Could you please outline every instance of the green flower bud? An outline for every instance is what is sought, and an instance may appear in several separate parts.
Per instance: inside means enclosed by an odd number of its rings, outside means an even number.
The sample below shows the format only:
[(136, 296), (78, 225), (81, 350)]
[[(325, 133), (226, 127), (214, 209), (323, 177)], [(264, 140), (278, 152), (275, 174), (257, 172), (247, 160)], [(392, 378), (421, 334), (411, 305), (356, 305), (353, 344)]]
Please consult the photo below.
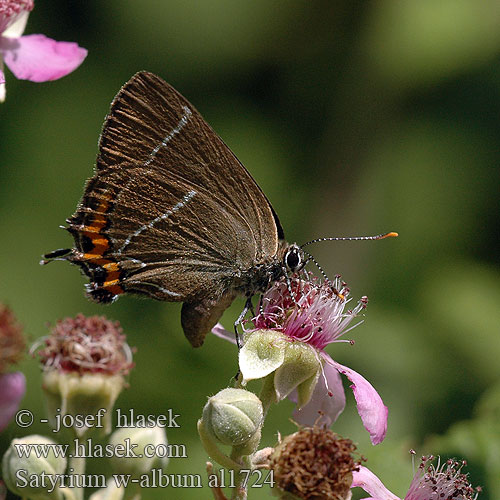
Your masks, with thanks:
[[(117, 398), (125, 385), (125, 379), (121, 374), (113, 375), (101, 373), (87, 373), (82, 375), (73, 372), (67, 373), (53, 370), (43, 373), (42, 386), (45, 392), (50, 424), (55, 428), (59, 428), (56, 419), (56, 415), (60, 414), (61, 418), (65, 415), (81, 416), (80, 420), (84, 420), (88, 416), (98, 416), (99, 410), (104, 409), (102, 421), (102, 428), (92, 425), (91, 429), (95, 430), (100, 434), (107, 434), (111, 433), (112, 417), (112, 411)], [(76, 425), (72, 427), (78, 436), (82, 436), (90, 429), (84, 425)]]
[[(2, 472), (3, 478), (9, 490), (22, 497), (34, 500), (45, 500), (62, 499), (61, 493), (56, 483), (57, 476), (63, 474), (66, 468), (66, 458), (55, 455), (52, 449), (46, 446), (57, 444), (44, 436), (32, 435), (13, 440), (2, 459)], [(44, 451), (47, 450), (47, 458), (37, 457), (34, 451), (27, 457), (18, 452), (16, 446), (29, 444), (45, 446)]]
[(245, 342), (239, 353), (239, 365), (243, 378), (243, 386), (250, 380), (263, 378), (277, 369), (283, 364), (285, 355), (285, 350), (289, 342), (285, 336), (278, 332), (270, 330), (258, 330), (245, 337)]
[(100, 489), (94, 493), (89, 497), (89, 500), (121, 500), (124, 498), (126, 489), (122, 486), (117, 486), (113, 478), (109, 478), (107, 481), (107, 487)]
[[(169, 461), (168, 452), (168, 445), (166, 433), (163, 427), (156, 426), (151, 428), (122, 428), (115, 431), (110, 437), (109, 441), (115, 451), (110, 460), (113, 472), (119, 474), (129, 474), (135, 477), (150, 473), (152, 469), (165, 469)], [(118, 450), (127, 450), (129, 447), (136, 456), (119, 456), (123, 453), (118, 453)]]
[(272, 381), (266, 380), (266, 391), (274, 391), (274, 400), (278, 402), (288, 396), (296, 388), (298, 392), (298, 404), (300, 408), (309, 401), (322, 369), (322, 364), (317, 351), (314, 347), (304, 342), (292, 340), (281, 332), (270, 330), (257, 330), (246, 337), (244, 345), (240, 351), (239, 360), (239, 365), (243, 378), (244, 385), (249, 380), (267, 377), (272, 377)]
[(316, 385), (317, 381), (322, 370), (322, 365), (317, 352), (315, 348), (305, 343), (297, 341), (287, 342), (284, 354), (284, 359), (283, 363), (276, 371), (274, 377), (274, 382), (277, 400), (277, 402), (287, 397), (297, 387), (299, 398), (298, 406), (301, 407), (308, 402)]
[(228, 388), (221, 391), (209, 399), (203, 410), (202, 422), (209, 434), (219, 442), (225, 445), (238, 446), (244, 445), (259, 433), (258, 437), (260, 438), (260, 430), (263, 419), (263, 412), (262, 403), (256, 395), (243, 389)]

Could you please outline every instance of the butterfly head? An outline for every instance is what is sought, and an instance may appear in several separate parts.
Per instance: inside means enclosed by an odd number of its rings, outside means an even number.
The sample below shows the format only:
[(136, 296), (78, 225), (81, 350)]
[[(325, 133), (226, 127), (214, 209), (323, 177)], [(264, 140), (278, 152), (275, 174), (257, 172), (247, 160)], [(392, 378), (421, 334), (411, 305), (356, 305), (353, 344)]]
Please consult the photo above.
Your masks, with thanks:
[(294, 243), (288, 246), (285, 251), (283, 260), (283, 264), (287, 271), (287, 272), (294, 273), (300, 271), (305, 265), (307, 261), (304, 252), (298, 245)]

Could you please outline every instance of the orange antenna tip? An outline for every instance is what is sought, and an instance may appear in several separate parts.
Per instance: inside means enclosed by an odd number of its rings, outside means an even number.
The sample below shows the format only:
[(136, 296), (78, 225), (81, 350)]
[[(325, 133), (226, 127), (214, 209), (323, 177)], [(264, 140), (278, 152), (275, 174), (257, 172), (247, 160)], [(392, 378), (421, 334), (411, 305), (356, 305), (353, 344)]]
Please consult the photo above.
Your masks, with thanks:
[(396, 232), (390, 232), (380, 236), (380, 239), (384, 239), (390, 237), (397, 237), (400, 235)]

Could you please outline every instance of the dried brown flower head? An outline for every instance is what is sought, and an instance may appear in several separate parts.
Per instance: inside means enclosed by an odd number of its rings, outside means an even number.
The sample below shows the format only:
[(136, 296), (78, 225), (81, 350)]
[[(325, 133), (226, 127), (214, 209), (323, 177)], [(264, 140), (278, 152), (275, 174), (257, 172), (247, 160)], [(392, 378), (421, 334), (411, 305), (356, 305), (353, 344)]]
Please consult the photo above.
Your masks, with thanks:
[(314, 427), (306, 427), (285, 438), (276, 449), (271, 460), (271, 468), (274, 472), (274, 478), (278, 487), (282, 490), (302, 499), (321, 499), (344, 500), (350, 497), (350, 487), (352, 483), (352, 471), (360, 464), (353, 457), (356, 448), (351, 440), (342, 438), (332, 431), (315, 425)]
[(0, 303), (0, 373), (4, 372), (7, 366), (8, 365), (18, 362), (21, 358), (25, 349), (25, 342), (22, 333), (22, 327), (20, 326), (11, 310), (6, 306)]
[(45, 369), (56, 369), (65, 372), (120, 374), (125, 375), (132, 369), (131, 352), (125, 341), (125, 337), (118, 321), (113, 322), (102, 316), (86, 317), (82, 314), (78, 314), (75, 318), (66, 318), (58, 321), (52, 330), (51, 334), (45, 338), (45, 347), (38, 353)]

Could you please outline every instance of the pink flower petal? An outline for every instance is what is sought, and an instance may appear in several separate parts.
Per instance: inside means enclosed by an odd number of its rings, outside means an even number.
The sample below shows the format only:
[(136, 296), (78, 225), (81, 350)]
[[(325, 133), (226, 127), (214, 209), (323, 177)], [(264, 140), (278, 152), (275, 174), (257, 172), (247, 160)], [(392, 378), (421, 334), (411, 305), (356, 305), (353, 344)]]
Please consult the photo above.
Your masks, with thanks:
[(383, 403), (382, 399), (372, 385), (362, 376), (353, 370), (336, 362), (330, 358), (328, 362), (332, 364), (340, 373), (345, 375), (352, 383), (351, 388), (353, 390), (357, 406), (358, 412), (362, 420), (364, 426), (369, 433), (372, 444), (376, 445), (383, 441), (386, 434), (388, 409)]
[(26, 384), (24, 375), (20, 372), (16, 372), (14, 373), (8, 373), (0, 375), (0, 431), (4, 429), (16, 412), (19, 406), (19, 404), (25, 392), (25, 386)]
[(6, 91), (5, 78), (5, 74), (3, 70), (4, 65), (3, 64), (3, 59), (0, 52), (0, 102), (4, 102), (5, 101)]
[(218, 323), (212, 328), (211, 332), (215, 335), (236, 345), (236, 341), (235, 334), (236, 333), (227, 331), (220, 323)]
[(364, 466), (359, 466), (359, 471), (353, 471), (353, 480), (351, 488), (360, 487), (373, 496), (362, 500), (400, 500), (400, 498), (395, 495), (386, 488), (377, 476)]
[(72, 42), (59, 42), (40, 34), (35, 34), (14, 38), (8, 38), (0, 37), (0, 51), (3, 55), (6, 64), (18, 79), (28, 80), (36, 82), (41, 82), (58, 79), (68, 74), (78, 67), (87, 55), (87, 50)]
[[(346, 400), (341, 378), (336, 368), (325, 362), (323, 370), (309, 402), (303, 407), (294, 411), (293, 416), (294, 420), (300, 424), (311, 426), (317, 422), (320, 425), (325, 425), (328, 427), (337, 419), (344, 409)], [(295, 394), (290, 399), (297, 402)], [(323, 357), (329, 357), (326, 353), (322, 353)], [(330, 391), (332, 396), (328, 395)]]

